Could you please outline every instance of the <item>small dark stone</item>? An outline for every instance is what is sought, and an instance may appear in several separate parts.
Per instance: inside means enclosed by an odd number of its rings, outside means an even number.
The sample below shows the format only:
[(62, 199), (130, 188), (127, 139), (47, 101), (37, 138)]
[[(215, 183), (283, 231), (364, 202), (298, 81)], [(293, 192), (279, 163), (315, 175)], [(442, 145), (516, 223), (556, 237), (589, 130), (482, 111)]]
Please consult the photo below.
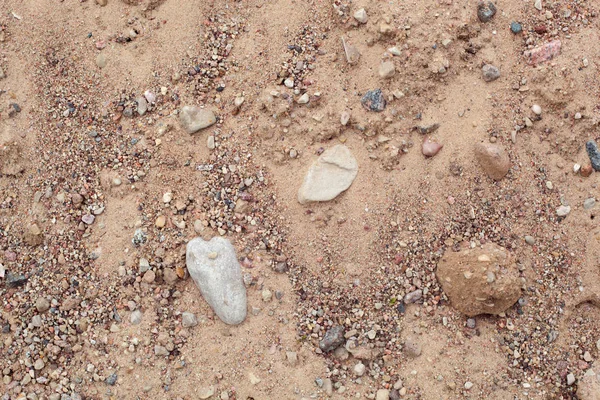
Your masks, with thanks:
[(2, 327), (2, 331), (0, 331), (4, 334), (6, 334), (10, 333), (10, 324), (8, 323), (4, 323)]
[(477, 13), (479, 20), (484, 23), (489, 22), (496, 13), (496, 6), (490, 1), (486, 2), (481, 0), (478, 4), (478, 8)]
[(134, 117), (133, 116), (133, 109), (130, 107), (126, 107), (123, 111), (123, 116), (130, 118)]
[(327, 331), (323, 339), (319, 343), (319, 348), (324, 352), (329, 352), (335, 349), (344, 343), (344, 335), (345, 331), (344, 327), (340, 325), (336, 325)]
[(400, 400), (400, 397), (399, 390), (395, 389), (394, 388), (391, 392), (390, 390), (389, 399), (390, 400)]
[(378, 112), (380, 112), (384, 110), (386, 106), (386, 101), (382, 92), (381, 89), (377, 89), (373, 90), (367, 91), (361, 100), (361, 104), (368, 110)]
[(406, 310), (405, 304), (403, 302), (399, 302), (397, 306), (397, 311), (402, 314), (404, 314)]
[(20, 106), (16, 103), (10, 103), (10, 105), (9, 106), (13, 108), (16, 112), (21, 112), (21, 110)]
[(522, 26), (520, 23), (516, 22), (511, 22), (510, 27), (511, 32), (514, 34), (518, 34), (522, 32)]
[(9, 272), (6, 275), (6, 286), (10, 288), (15, 288), (24, 285), (27, 281), (27, 277), (21, 274), (13, 274)]
[(107, 384), (111, 386), (115, 385), (116, 382), (118, 377), (116, 373), (113, 373), (107, 377), (105, 381)]
[(440, 124), (438, 123), (433, 123), (435, 124), (420, 126), (416, 126), (415, 129), (421, 134), (428, 134), (432, 133), (437, 130), (440, 126)]
[(592, 167), (596, 171), (600, 171), (600, 152), (598, 149), (597, 143), (593, 140), (591, 140), (586, 143), (586, 149), (591, 162)]

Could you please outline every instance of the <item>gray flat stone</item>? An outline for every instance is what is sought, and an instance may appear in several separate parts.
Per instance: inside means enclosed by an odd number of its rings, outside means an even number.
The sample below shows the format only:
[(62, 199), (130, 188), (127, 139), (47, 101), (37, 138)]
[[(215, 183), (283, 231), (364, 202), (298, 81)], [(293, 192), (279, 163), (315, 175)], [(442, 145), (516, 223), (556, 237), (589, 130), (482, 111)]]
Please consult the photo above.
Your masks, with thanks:
[(318, 201), (327, 201), (331, 200), (350, 187), (358, 172), (358, 165), (356, 160), (347, 147), (343, 145), (336, 145), (323, 153), (312, 165), (306, 175), (303, 183), (298, 193), (298, 201), (302, 204)]
[(180, 112), (180, 122), (182, 126), (187, 133), (192, 134), (200, 130), (208, 127), (216, 123), (216, 118), (212, 110), (200, 108), (195, 106), (183, 106)]
[(247, 310), (247, 298), (241, 270), (233, 245), (226, 239), (219, 237), (215, 237), (208, 241), (196, 237), (187, 244), (186, 263), (190, 275), (199, 288), (202, 295), (220, 319), (227, 324), (236, 325), (244, 321)]

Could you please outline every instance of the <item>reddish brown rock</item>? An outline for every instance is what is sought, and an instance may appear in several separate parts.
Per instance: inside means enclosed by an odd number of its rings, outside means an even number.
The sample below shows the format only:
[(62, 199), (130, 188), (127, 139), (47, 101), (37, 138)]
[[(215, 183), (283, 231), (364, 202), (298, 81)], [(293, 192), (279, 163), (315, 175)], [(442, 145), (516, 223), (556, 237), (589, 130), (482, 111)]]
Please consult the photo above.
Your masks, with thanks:
[(474, 153), (475, 151), (475, 156), (482, 168), (490, 178), (497, 180), (501, 180), (508, 172), (511, 166), (510, 160), (508, 155), (504, 149), (501, 146), (489, 143), (479, 143), (475, 146)]
[(580, 172), (581, 176), (585, 177), (589, 177), (592, 173), (593, 172), (593, 168), (590, 163), (586, 165), (581, 167)]
[(518, 274), (518, 270), (513, 258), (506, 249), (492, 243), (486, 243), (480, 248), (471, 248), (458, 252), (446, 251), (437, 267), (436, 274), (439, 283), (451, 302), (452, 306), (464, 314), (471, 317), (481, 314), (498, 314), (503, 312), (513, 305), (521, 295), (521, 282)]

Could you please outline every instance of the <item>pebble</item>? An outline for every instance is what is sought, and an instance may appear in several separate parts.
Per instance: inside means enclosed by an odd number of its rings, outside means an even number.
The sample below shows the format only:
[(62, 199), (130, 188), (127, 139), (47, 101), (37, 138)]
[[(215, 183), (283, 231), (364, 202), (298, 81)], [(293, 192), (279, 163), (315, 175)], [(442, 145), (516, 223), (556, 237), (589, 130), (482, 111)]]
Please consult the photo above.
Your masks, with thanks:
[(300, 96), (297, 100), (297, 103), (300, 104), (306, 104), (309, 102), (310, 98), (308, 94), (309, 93), (304, 93), (304, 94)]
[(594, 170), (591, 164), (589, 164), (582, 166), (580, 169), (580, 175), (584, 177), (589, 177), (592, 173)]
[(348, 111), (344, 111), (343, 113), (342, 111), (340, 118), (340, 122), (342, 126), (347, 126), (348, 122), (350, 121), (351, 115)]
[(586, 143), (586, 150), (591, 163), (592, 168), (596, 171), (600, 171), (600, 152), (598, 148), (597, 143), (593, 140), (591, 140)]
[(179, 115), (179, 121), (183, 128), (189, 135), (211, 126), (216, 123), (216, 117), (212, 111), (208, 109), (195, 106), (183, 106)]
[(422, 145), (422, 154), (427, 157), (432, 157), (436, 155), (443, 147), (443, 145), (429, 138), (425, 138)]
[(421, 355), (422, 349), (420, 344), (413, 338), (411, 337), (407, 337), (404, 343), (403, 350), (403, 351), (408, 357), (415, 358)]
[(107, 64), (107, 61), (105, 55), (102, 53), (100, 53), (96, 58), (96, 65), (101, 69), (105, 68)]
[(105, 381), (108, 385), (112, 386), (116, 384), (118, 377), (119, 376), (115, 373), (112, 373), (107, 377)]
[(139, 272), (142, 273), (148, 271), (150, 267), (149, 261), (145, 258), (140, 258), (139, 263)]
[(435, 273), (438, 281), (453, 307), (469, 317), (473, 317), (481, 314), (498, 314), (502, 313), (512, 306), (521, 296), (521, 282), (519, 276), (519, 271), (514, 258), (506, 249), (488, 241), (480, 247), (471, 248), (456, 252), (447, 249), (439, 262)]
[(534, 0), (534, 7), (539, 11), (543, 10), (542, 9), (542, 0)]
[(271, 291), (267, 289), (264, 289), (261, 294), (263, 302), (270, 302), (272, 299), (273, 295)]
[(323, 338), (319, 343), (319, 348), (324, 352), (329, 352), (336, 349), (338, 347), (343, 344), (345, 340), (344, 335), (345, 331), (343, 326), (337, 325), (329, 329), (325, 334)]
[(386, 106), (386, 101), (382, 92), (381, 89), (377, 89), (373, 90), (367, 91), (361, 100), (361, 104), (368, 110), (378, 112), (380, 112), (384, 110)]
[(573, 373), (569, 373), (566, 378), (567, 380), (567, 385), (570, 386), (574, 384), (576, 380), (574, 375)]
[(560, 205), (556, 210), (556, 212), (557, 216), (561, 217), (565, 217), (566, 216), (570, 213), (571, 209), (571, 207), (570, 206)]
[(207, 138), (207, 147), (210, 151), (211, 150), (215, 149), (216, 145), (215, 144), (215, 137), (212, 135), (208, 135)]
[(418, 301), (422, 298), (422, 293), (423, 293), (421, 289), (417, 289), (417, 290), (411, 292), (405, 295), (404, 299), (404, 303), (409, 304), (414, 303)]
[(166, 222), (166, 217), (163, 215), (161, 215), (157, 217), (155, 221), (155, 226), (159, 228), (163, 228), (165, 226)]
[(162, 197), (163, 203), (167, 204), (171, 202), (173, 198), (173, 194), (170, 192), (165, 192)]
[(351, 65), (356, 64), (359, 60), (361, 56), (360, 52), (357, 47), (354, 46), (347, 42), (343, 36), (342, 38), (342, 42), (346, 59), (347, 63)]
[(390, 391), (387, 389), (379, 389), (376, 393), (376, 395), (375, 400), (389, 400), (390, 395)]
[(149, 271), (146, 271), (142, 279), (143, 279), (143, 281), (149, 284), (154, 282), (156, 275), (154, 271), (151, 270), (147, 270)]
[(473, 318), (468, 318), (466, 322), (466, 326), (471, 329), (475, 329), (476, 325), (476, 320)]
[(531, 236), (527, 235), (526, 234), (525, 238), (524, 238), (526, 243), (530, 245), (534, 245), (535, 243), (535, 238)]
[(198, 398), (203, 400), (210, 399), (215, 394), (215, 390), (214, 386), (210, 386), (206, 387), (202, 387), (198, 390), (197, 394)]
[(132, 325), (139, 325), (142, 321), (142, 317), (143, 315), (141, 311), (139, 310), (135, 310), (131, 313), (130, 317), (130, 321)]
[(296, 352), (288, 351), (286, 353), (286, 358), (289, 365), (293, 367), (297, 365), (298, 363), (298, 356)]
[[(247, 301), (246, 290), (242, 277), (241, 267), (238, 261), (235, 249), (229, 240), (221, 237), (213, 237), (210, 241), (206, 241), (201, 238), (192, 239), (187, 245), (186, 254), (186, 263), (189, 273), (200, 290), (203, 297), (222, 321), (230, 325), (236, 325), (242, 323), (246, 317), (247, 307)], [(211, 253), (217, 253), (218, 257), (210, 257)]]
[(35, 306), (38, 312), (43, 313), (49, 310), (50, 306), (50, 302), (44, 297), (38, 297), (36, 301)]
[(575, 113), (574, 115), (574, 119), (576, 120), (580, 120), (582, 118), (582, 114), (578, 112), (579, 113)]
[(472, 382), (468, 381), (464, 384), (464, 388), (467, 390), (469, 390), (475, 385)]
[(354, 17), (359, 23), (363, 24), (367, 23), (368, 19), (367, 13), (366, 12), (364, 8), (362, 8), (354, 12)]
[(148, 109), (148, 105), (147, 100), (143, 97), (139, 97), (136, 99), (137, 105), (137, 113), (141, 116), (145, 115)]
[(491, 178), (495, 180), (501, 180), (508, 172), (511, 165), (509, 157), (504, 148), (498, 145), (489, 143), (478, 143), (474, 149), (475, 156), (485, 173)]
[(358, 173), (358, 165), (356, 160), (348, 148), (343, 145), (335, 145), (322, 153), (319, 157), (311, 166), (305, 176), (302, 184), (298, 192), (298, 199), (299, 203), (304, 204), (311, 202), (319, 202), (332, 200), (351, 186)]
[(166, 348), (166, 347), (159, 345), (155, 345), (154, 347), (154, 351), (155, 355), (160, 356), (167, 356), (169, 355), (169, 351)]
[(395, 73), (395, 69), (394, 62), (392, 61), (385, 61), (380, 64), (379, 69), (379, 74), (380, 78), (385, 79), (387, 79), (393, 77)]
[(526, 50), (523, 54), (527, 60), (528, 63), (532, 65), (536, 65), (541, 63), (552, 59), (560, 53), (561, 47), (562, 44), (560, 40), (555, 40), (530, 50)]
[(541, 115), (542, 111), (541, 106), (537, 104), (534, 104), (531, 108), (532, 112), (537, 115)]
[(361, 361), (354, 366), (353, 371), (356, 376), (361, 377), (363, 376), (366, 370), (366, 367)]
[(514, 34), (518, 34), (522, 32), (522, 26), (520, 23), (516, 22), (511, 22), (510, 27), (511, 32)]
[(587, 210), (591, 209), (595, 206), (596, 202), (595, 198), (587, 198), (583, 203), (584, 209)]
[(34, 364), (34, 369), (37, 370), (42, 370), (45, 366), (45, 362), (41, 359), (37, 359)]
[(497, 80), (500, 76), (500, 71), (496, 66), (489, 64), (485, 64), (482, 68), (482, 75), (485, 82), (489, 82)]
[(491, 1), (487, 1), (480, 0), (478, 4), (477, 11), (477, 15), (479, 20), (484, 23), (489, 22), (495, 15), (497, 10), (495, 5)]
[(90, 225), (94, 222), (95, 218), (95, 216), (91, 214), (84, 214), (81, 219), (85, 224)]
[(185, 328), (194, 327), (198, 324), (198, 320), (195, 314), (190, 312), (183, 312), (182, 315), (182, 326)]

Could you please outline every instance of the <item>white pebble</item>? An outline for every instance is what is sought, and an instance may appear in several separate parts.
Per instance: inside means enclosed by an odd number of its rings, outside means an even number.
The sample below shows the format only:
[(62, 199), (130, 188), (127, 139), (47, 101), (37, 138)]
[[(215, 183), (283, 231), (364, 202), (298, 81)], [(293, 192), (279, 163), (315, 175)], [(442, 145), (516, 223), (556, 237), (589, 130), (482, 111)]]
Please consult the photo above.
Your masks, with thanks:
[(534, 104), (531, 109), (535, 115), (541, 115), (542, 111), (542, 109), (540, 105)]

